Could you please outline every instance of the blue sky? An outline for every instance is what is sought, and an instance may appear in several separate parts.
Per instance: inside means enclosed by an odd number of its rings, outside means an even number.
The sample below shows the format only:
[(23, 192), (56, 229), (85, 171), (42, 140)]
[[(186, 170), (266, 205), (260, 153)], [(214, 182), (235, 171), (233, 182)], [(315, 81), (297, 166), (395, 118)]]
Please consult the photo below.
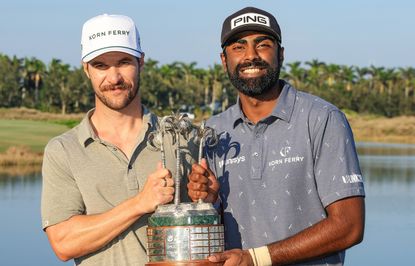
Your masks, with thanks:
[(213, 0), (200, 1), (194, 0), (159, 0), (143, 1), (135, 0), (113, 1), (84, 0), (58, 1), (46, 0), (32, 1), (15, 0), (2, 2), (0, 13), (0, 53), (22, 57), (35, 57), (47, 63), (54, 57), (74, 66), (79, 66), (80, 58), (80, 39), (82, 24), (91, 17), (103, 13), (128, 15), (134, 19), (141, 34), (142, 46), (147, 58), (152, 58), (163, 64), (179, 61), (188, 63), (195, 61), (199, 67), (207, 67), (219, 62), (220, 45), (219, 41), (222, 23), (226, 16), (246, 6), (255, 6), (266, 10), (275, 15), (281, 27), (285, 52), (285, 62), (319, 60), (328, 63), (362, 66), (407, 67), (415, 65), (415, 1), (407, 0), (349, 0), (345, 1), (325, 0), (308, 1), (304, 0), (259, 0), (255, 1)]

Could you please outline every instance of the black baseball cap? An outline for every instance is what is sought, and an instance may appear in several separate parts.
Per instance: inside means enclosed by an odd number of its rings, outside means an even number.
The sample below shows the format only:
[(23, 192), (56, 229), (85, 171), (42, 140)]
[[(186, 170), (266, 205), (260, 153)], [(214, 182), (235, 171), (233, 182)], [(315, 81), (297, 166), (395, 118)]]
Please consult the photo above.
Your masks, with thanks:
[(238, 11), (227, 17), (223, 23), (221, 37), (221, 47), (223, 48), (231, 38), (233, 36), (244, 31), (255, 31), (267, 33), (276, 38), (277, 41), (280, 45), (282, 40), (281, 31), (276, 19), (273, 15), (263, 10), (253, 7), (247, 7)]

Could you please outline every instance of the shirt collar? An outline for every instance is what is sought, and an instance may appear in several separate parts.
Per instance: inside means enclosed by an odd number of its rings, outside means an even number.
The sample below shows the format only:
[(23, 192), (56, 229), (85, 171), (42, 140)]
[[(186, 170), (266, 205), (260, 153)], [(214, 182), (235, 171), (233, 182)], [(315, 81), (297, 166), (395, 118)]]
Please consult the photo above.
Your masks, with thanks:
[[(270, 117), (278, 118), (287, 122), (290, 122), (296, 98), (297, 90), (284, 80), (280, 80), (280, 83), (283, 87), (281, 92), (278, 98), (278, 101), (271, 114)], [(240, 106), (240, 100), (238, 96), (237, 103), (230, 108), (231, 116), (233, 120), (233, 124), (234, 128), (240, 123), (244, 121), (248, 121), (243, 112)], [(267, 120), (268, 118), (262, 119)]]
[[(90, 119), (96, 108), (92, 108), (94, 109), (89, 110), (86, 115), (80, 123), (78, 127), (78, 139), (81, 145), (85, 146), (86, 147), (91, 143), (100, 139), (98, 137), (95, 133), (92, 127), (92, 125)], [(141, 106), (143, 107), (143, 125), (149, 124), (148, 125), (147, 129), (155, 127), (157, 123), (157, 116), (149, 111), (145, 106)]]

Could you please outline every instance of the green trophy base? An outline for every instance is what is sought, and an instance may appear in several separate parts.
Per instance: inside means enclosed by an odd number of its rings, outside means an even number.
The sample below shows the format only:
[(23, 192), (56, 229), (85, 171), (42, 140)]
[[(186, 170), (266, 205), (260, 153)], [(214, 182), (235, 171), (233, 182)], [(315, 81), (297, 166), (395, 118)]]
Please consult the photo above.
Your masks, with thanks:
[(216, 253), (220, 253), (224, 251), (224, 229), (220, 222), (220, 217), (210, 203), (182, 203), (177, 205), (172, 204), (160, 206), (156, 211), (149, 219), (149, 225), (147, 230), (148, 242), (147, 249), (149, 261), (146, 265), (150, 266), (167, 265), (190, 265), (207, 266), (222, 265), (222, 263), (212, 263), (207, 260), (207, 257)]

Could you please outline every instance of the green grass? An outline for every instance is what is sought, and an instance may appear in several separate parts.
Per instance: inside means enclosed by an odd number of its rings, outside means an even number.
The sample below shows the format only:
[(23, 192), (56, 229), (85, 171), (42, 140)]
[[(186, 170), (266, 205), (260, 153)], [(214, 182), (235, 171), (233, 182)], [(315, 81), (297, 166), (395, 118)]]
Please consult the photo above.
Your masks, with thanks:
[(6, 151), (8, 147), (15, 146), (25, 146), (29, 147), (32, 151), (39, 152), (43, 152), (44, 147), (51, 138), (60, 134), (68, 130), (69, 129), (67, 125), (60, 124), (42, 121), (18, 120), (8, 120), (0, 119), (0, 152)]

